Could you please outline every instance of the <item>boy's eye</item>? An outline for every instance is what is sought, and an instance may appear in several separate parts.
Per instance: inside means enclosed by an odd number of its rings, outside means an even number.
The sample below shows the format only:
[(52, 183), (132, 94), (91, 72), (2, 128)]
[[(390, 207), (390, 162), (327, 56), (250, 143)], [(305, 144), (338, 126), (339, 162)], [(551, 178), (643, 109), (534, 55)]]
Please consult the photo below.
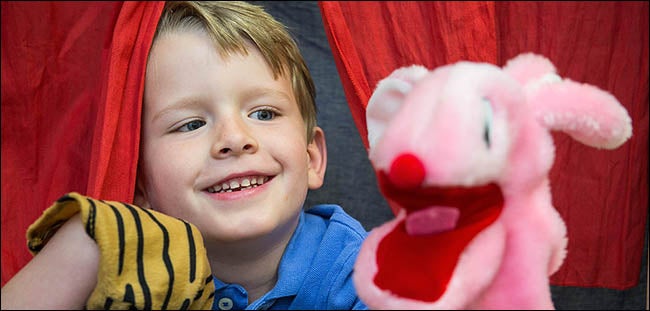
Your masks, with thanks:
[(181, 126), (177, 129), (177, 131), (182, 132), (187, 132), (196, 130), (206, 124), (206, 122), (202, 120), (193, 120), (191, 121), (186, 123)]
[(268, 109), (262, 109), (251, 113), (249, 116), (256, 119), (264, 121), (268, 121), (274, 119), (276, 115), (277, 114), (273, 111)]

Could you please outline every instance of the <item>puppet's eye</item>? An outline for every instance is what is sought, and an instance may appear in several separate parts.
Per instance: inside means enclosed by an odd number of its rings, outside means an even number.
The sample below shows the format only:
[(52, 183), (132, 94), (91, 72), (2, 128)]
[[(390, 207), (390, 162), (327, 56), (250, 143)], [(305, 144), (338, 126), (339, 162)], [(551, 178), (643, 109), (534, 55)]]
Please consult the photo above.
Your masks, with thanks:
[(493, 113), (492, 106), (490, 100), (486, 98), (482, 98), (482, 100), (485, 112), (485, 118), (483, 138), (488, 148), (489, 149), (491, 145), (491, 139), (490, 141), (492, 123), (493, 121)]

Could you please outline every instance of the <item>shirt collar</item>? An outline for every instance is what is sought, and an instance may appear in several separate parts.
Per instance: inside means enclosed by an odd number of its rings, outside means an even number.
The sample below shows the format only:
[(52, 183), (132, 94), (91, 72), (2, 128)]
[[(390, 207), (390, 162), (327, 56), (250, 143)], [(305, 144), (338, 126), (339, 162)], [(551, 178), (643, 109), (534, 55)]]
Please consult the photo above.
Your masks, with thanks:
[[(278, 271), (278, 279), (274, 288), (259, 299), (266, 301), (272, 299), (276, 299), (289, 296), (295, 296), (298, 292), (309, 270), (313, 257), (317, 252), (318, 244), (318, 234), (313, 230), (306, 230), (305, 221), (305, 213), (303, 209), (300, 214), (298, 224), (295, 231), (290, 240), (281, 259)], [(242, 296), (247, 296), (245, 289), (237, 284), (228, 284), (223, 282), (217, 278), (214, 278), (215, 288), (217, 292), (224, 289), (233, 287), (240, 291)]]
[(275, 299), (283, 297), (296, 295), (301, 287), (310, 268), (313, 257), (317, 253), (318, 243), (318, 234), (316, 230), (306, 230), (305, 219), (305, 212), (301, 211), (298, 224), (285, 250), (278, 269), (278, 280), (275, 286), (270, 292), (265, 295), (267, 299)]

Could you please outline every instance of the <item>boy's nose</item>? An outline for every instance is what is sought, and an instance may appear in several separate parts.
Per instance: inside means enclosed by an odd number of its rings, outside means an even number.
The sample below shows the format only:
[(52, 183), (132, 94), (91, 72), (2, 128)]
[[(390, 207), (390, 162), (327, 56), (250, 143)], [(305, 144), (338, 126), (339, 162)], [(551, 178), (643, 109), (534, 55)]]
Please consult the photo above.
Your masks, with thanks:
[(256, 140), (246, 128), (243, 124), (234, 124), (239, 122), (233, 122), (221, 127), (220, 132), (214, 142), (211, 151), (213, 157), (218, 158), (224, 158), (230, 156), (257, 152), (258, 144)]
[(247, 153), (252, 153), (255, 148), (253, 144), (246, 144), (240, 147), (235, 146), (231, 147), (223, 147), (218, 150), (215, 157), (219, 158), (221, 157), (225, 157), (231, 155), (237, 155)]

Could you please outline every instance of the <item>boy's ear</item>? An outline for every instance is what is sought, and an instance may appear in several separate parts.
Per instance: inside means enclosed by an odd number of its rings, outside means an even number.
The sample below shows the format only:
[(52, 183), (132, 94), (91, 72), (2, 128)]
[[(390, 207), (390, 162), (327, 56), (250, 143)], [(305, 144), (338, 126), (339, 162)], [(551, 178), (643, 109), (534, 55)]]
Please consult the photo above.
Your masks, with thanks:
[(133, 204), (139, 207), (150, 209), (151, 209), (151, 207), (146, 196), (146, 192), (144, 191), (144, 187), (143, 183), (141, 179), (141, 174), (138, 169), (138, 175), (136, 178), (136, 186), (134, 194)]
[(308, 183), (309, 189), (315, 190), (321, 187), (323, 183), (327, 164), (327, 151), (324, 132), (320, 127), (316, 126), (313, 131), (313, 139), (307, 147), (308, 157), (309, 155), (308, 163), (309, 167), (308, 176)]

